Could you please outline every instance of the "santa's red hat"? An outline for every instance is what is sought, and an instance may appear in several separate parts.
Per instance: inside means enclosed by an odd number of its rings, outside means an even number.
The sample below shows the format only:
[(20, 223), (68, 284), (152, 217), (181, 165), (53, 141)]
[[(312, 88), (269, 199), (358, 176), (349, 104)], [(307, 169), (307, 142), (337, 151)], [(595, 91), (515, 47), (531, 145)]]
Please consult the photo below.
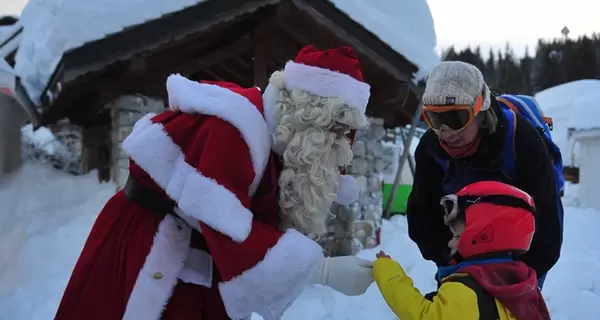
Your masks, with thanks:
[[(362, 73), (357, 55), (351, 47), (341, 47), (333, 49), (319, 50), (308, 44), (298, 54), (294, 61), (287, 62), (283, 70), (283, 84), (288, 90), (299, 89), (324, 97), (334, 97), (340, 99), (350, 106), (365, 113), (370, 95), (370, 86), (363, 81)], [(276, 109), (276, 103), (278, 99), (276, 90), (270, 83), (263, 94), (264, 114), (270, 131), (273, 135), (277, 126)], [(343, 204), (348, 204), (354, 201), (358, 196), (359, 188), (355, 179), (349, 176), (342, 176), (337, 192), (336, 202)], [(351, 139), (353, 140), (354, 132), (352, 132)]]
[[(363, 81), (362, 73), (357, 55), (351, 47), (342, 47), (320, 51), (308, 44), (299, 52), (294, 61), (288, 61), (283, 70), (284, 85), (288, 90), (300, 89), (319, 96), (339, 98), (349, 105), (365, 113), (370, 95), (370, 86)], [(263, 95), (263, 99), (265, 115), (270, 131), (274, 132), (276, 125), (275, 105), (278, 98), (273, 88), (270, 84)]]

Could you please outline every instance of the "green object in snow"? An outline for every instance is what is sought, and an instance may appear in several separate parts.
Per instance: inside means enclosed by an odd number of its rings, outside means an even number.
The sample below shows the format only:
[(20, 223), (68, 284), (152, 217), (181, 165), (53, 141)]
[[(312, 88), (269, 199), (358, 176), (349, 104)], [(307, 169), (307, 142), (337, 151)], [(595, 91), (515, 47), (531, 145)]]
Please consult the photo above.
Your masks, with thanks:
[[(394, 200), (392, 204), (391, 215), (398, 214), (405, 214), (407, 205), (408, 197), (410, 193), (412, 188), (412, 184), (402, 184), (398, 186), (398, 188)], [(393, 184), (383, 184), (383, 198), (384, 204), (387, 202), (392, 192)]]

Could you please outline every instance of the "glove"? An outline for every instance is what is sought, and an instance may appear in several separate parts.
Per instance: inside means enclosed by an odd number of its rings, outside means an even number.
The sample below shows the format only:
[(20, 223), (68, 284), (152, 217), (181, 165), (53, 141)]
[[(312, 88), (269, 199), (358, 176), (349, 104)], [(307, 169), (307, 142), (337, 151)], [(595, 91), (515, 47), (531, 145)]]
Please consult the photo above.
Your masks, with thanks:
[(313, 279), (313, 284), (320, 284), (331, 288), (347, 296), (353, 296), (362, 295), (372, 283), (374, 280), (372, 274), (372, 262), (367, 260), (361, 259), (354, 256), (340, 256), (342, 257), (323, 258), (316, 269)]

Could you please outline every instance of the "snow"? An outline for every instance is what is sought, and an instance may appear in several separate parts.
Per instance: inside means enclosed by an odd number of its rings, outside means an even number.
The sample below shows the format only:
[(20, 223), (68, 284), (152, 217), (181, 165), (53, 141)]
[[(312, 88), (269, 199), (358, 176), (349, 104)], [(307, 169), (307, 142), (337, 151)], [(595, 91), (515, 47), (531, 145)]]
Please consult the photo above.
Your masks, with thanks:
[(26, 90), (35, 104), (39, 104), (41, 94), (64, 53), (92, 41), (98, 40), (127, 28), (197, 4), (205, 0), (92, 0), (30, 0), (23, 10), (19, 21), (25, 27), (23, 32), (19, 49), (15, 58), (16, 62), (15, 69), (22, 80)]
[(566, 83), (543, 90), (537, 93), (535, 97), (542, 106), (545, 112), (547, 107), (549, 111), (554, 109), (561, 105), (568, 105), (577, 97), (592, 91), (600, 90), (600, 80), (592, 79), (584, 79)]
[[(16, 72), (21, 78), (25, 88), (34, 103), (39, 105), (41, 95), (63, 54), (70, 50), (128, 28), (192, 6), (205, 0), (37, 0), (30, 0), (24, 9), (18, 22), (25, 26), (16, 58)], [(353, 19), (374, 33), (382, 40), (419, 67), (417, 80), (422, 78), (441, 60), (435, 51), (436, 39), (431, 13), (425, 0), (374, 0), (370, 1), (356, 0), (330, 0), (339, 8), (344, 11)]]
[(32, 124), (27, 124), (21, 129), (22, 139), (31, 142), (33, 147), (46, 153), (51, 155), (56, 153), (63, 147), (61, 143), (55, 137), (51, 130), (46, 127), (41, 127), (34, 131)]
[(405, 57), (419, 68), (414, 80), (421, 80), (440, 62), (440, 58), (435, 49), (437, 40), (433, 20), (428, 3), (424, 0), (368, 0), (330, 0), (334, 5), (349, 15), (352, 19), (365, 27), (396, 51)]
[(553, 119), (554, 127), (553, 131), (551, 132), (554, 142), (558, 145), (562, 152), (564, 165), (569, 166), (575, 165), (575, 161), (574, 146), (568, 137), (569, 117), (570, 119), (572, 104), (577, 98), (595, 92), (600, 92), (600, 80), (590, 79), (585, 79), (562, 84), (539, 92), (534, 96), (545, 114)]
[(597, 129), (600, 128), (600, 90), (596, 91), (592, 91), (574, 100), (571, 107), (568, 125), (568, 129), (581, 130)]
[[(96, 217), (99, 211), (116, 189), (115, 184), (99, 184), (94, 173), (83, 176), (72, 176), (35, 164), (27, 164), (11, 177), (0, 181), (0, 288), (0, 319), (23, 320), (45, 320), (53, 317), (73, 267)], [(600, 212), (567, 206), (565, 216), (565, 233), (561, 259), (548, 275), (543, 292), (553, 319), (591, 319), (600, 313), (600, 235)], [(360, 297), (346, 297), (329, 288), (318, 286), (308, 287), (286, 313), (284, 320), (364, 319), (369, 318), (381, 320), (396, 319), (385, 303), (374, 284)], [(434, 274), (436, 270), (434, 264), (423, 260), (416, 246), (408, 237), (406, 218), (397, 215), (390, 221), (384, 221), (382, 227), (382, 245), (373, 249), (361, 251), (358, 256), (373, 260), (376, 251), (383, 249), (404, 266), (416, 285), (423, 293), (435, 290)], [(568, 185), (567, 193), (577, 192), (577, 188)], [(572, 194), (566, 204), (572, 205), (576, 196)], [(260, 320), (261, 316), (253, 315), (252, 320)]]
[(87, 175), (77, 177), (36, 164), (26, 164), (17, 173), (0, 181), (0, 270), (0, 319), (24, 319), (52, 319), (72, 270), (98, 212), (117, 189), (113, 184), (101, 184), (97, 182), (97, 172), (92, 172)]

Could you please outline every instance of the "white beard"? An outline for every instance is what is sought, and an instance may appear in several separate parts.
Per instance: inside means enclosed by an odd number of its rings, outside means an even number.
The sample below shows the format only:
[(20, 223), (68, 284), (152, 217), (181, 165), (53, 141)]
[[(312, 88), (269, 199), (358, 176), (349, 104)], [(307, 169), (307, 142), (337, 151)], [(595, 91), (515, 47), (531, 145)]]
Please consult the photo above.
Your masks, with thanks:
[(352, 129), (364, 126), (367, 122), (365, 115), (336, 98), (325, 98), (299, 90), (289, 91), (282, 86), (281, 74), (277, 72), (271, 77), (271, 84), (277, 88), (279, 96), (276, 107), (277, 123), (273, 149), (282, 156), (283, 168), (279, 177), (279, 203), (282, 229), (293, 228), (307, 235), (318, 237), (326, 232), (326, 221), (330, 211), (330, 207), (336, 196), (336, 190), (340, 175), (339, 168), (350, 164), (353, 157), (349, 140), (345, 137), (339, 137), (330, 130), (334, 123), (343, 124)]
[(347, 164), (352, 157), (351, 148), (346, 138), (338, 139), (332, 133), (312, 128), (295, 134), (283, 155), (283, 169), (279, 177), (279, 184), (280, 190), (279, 203), (283, 228), (294, 228), (307, 235), (318, 236), (326, 232), (326, 221), (330, 211), (330, 207), (334, 199), (340, 174), (339, 167)]

